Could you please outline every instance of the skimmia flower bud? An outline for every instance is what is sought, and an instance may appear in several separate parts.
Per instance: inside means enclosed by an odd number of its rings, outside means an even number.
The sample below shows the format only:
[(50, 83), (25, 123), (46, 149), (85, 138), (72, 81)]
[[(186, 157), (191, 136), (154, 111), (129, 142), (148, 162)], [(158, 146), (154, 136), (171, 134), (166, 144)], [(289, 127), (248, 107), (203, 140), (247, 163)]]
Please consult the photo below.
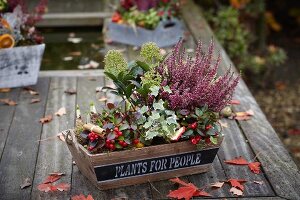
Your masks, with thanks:
[(121, 72), (127, 70), (127, 63), (125, 59), (121, 53), (119, 51), (115, 50), (110, 50), (105, 56), (104, 60), (105, 66), (104, 71), (112, 74), (116, 76)]

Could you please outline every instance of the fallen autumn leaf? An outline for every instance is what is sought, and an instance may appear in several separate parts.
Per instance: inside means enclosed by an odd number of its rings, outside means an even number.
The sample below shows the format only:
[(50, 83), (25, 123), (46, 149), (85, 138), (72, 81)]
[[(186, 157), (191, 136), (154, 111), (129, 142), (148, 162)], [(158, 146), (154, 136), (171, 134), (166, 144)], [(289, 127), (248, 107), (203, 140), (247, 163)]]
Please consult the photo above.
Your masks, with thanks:
[(66, 115), (66, 108), (65, 107), (61, 107), (55, 114), (55, 115), (60, 116)]
[(240, 165), (248, 165), (249, 163), (242, 157), (238, 157), (238, 158), (230, 160), (226, 160), (223, 162), (227, 164)]
[(5, 104), (10, 106), (14, 106), (18, 104), (14, 101), (10, 99), (0, 99), (0, 103), (1, 102)]
[(234, 194), (235, 195), (239, 196), (243, 196), (243, 191), (240, 190), (234, 187), (233, 186), (230, 190), (230, 192)]
[(51, 121), (52, 121), (53, 118), (52, 115), (48, 115), (42, 118), (40, 118), (39, 122), (43, 124), (47, 123)]
[(29, 178), (25, 178), (23, 182), (20, 186), (21, 189), (27, 188), (27, 187), (31, 186), (31, 179)]
[(33, 98), (35, 99), (31, 99), (30, 105), (31, 104), (37, 103), (41, 101), (40, 98)]

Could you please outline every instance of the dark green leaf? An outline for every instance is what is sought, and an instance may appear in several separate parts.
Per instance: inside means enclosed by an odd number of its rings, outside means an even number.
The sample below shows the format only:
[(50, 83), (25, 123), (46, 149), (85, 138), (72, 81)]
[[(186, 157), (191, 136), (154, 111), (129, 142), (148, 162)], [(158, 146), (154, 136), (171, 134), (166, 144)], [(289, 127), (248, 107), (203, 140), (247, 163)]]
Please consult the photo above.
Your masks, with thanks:
[(149, 71), (150, 69), (149, 65), (147, 63), (140, 61), (136, 61), (137, 64), (145, 71)]

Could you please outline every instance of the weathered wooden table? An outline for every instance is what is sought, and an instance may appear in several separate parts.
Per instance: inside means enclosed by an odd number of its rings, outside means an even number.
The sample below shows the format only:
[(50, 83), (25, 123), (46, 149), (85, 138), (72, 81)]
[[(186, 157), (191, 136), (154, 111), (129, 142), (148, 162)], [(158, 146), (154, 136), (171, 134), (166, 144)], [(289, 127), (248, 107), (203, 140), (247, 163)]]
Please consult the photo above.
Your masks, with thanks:
[[(18, 106), (10, 106), (0, 105), (0, 199), (21, 199), (68, 199), (72, 196), (82, 193), (86, 195), (90, 194), (96, 199), (165, 199), (170, 189), (177, 188), (167, 180), (105, 191), (99, 191), (81, 174), (76, 166), (72, 164), (72, 158), (65, 143), (55, 137), (61, 131), (73, 127), (75, 119), (75, 107), (77, 103), (82, 110), (88, 110), (90, 102), (94, 102), (98, 108), (103, 102), (98, 101), (99, 98), (106, 97), (112, 101), (113, 96), (103, 93), (96, 93), (96, 87), (110, 84), (105, 79), (101, 70), (80, 72), (46, 72), (42, 73), (37, 85), (32, 87), (40, 94), (41, 102), (34, 104), (29, 104), (33, 96), (21, 88), (15, 89), (8, 93), (0, 93), (0, 98), (9, 98), (17, 101)], [(248, 180), (245, 184), (244, 199), (300, 199), (300, 175), (299, 170), (264, 115), (243, 81), (241, 80), (236, 91), (234, 98), (241, 101), (241, 105), (235, 106), (235, 111), (244, 111), (252, 108), (255, 114), (249, 121), (241, 121), (225, 120), (229, 127), (224, 129), (225, 139), (209, 173), (188, 176), (183, 178), (201, 188), (215, 182), (235, 178)], [(190, 1), (183, 10), (183, 16), (189, 31), (186, 44), (189, 47), (194, 47), (196, 39), (201, 39), (207, 45), (213, 34), (200, 13), (200, 9)], [(57, 171), (66, 173), (61, 182), (71, 183), (71, 190), (67, 192), (44, 193), (37, 190), (37, 185), (41, 183), (48, 174)], [(242, 156), (249, 160), (256, 158), (262, 165), (262, 172), (257, 175), (251, 172), (248, 168), (224, 164), (223, 160), (233, 159), (238, 156)], [(38, 122), (40, 118), (49, 114), (54, 114), (61, 106), (66, 108), (67, 114), (61, 117), (55, 116), (52, 122), (42, 125)], [(237, 198), (229, 192), (229, 186), (225, 185), (221, 189), (210, 191), (214, 198)], [(124, 49), (124, 53), (129, 60), (137, 56), (137, 52), (133, 51), (131, 47), (119, 45), (112, 45), (106, 47)], [(232, 63), (222, 48), (217, 44), (222, 57), (221, 72)], [(29, 188), (21, 190), (20, 185), (27, 176), (33, 180), (32, 184)], [(70, 88), (77, 89), (77, 95), (69, 95), (63, 92)], [(262, 185), (253, 183), (253, 181), (263, 181)]]

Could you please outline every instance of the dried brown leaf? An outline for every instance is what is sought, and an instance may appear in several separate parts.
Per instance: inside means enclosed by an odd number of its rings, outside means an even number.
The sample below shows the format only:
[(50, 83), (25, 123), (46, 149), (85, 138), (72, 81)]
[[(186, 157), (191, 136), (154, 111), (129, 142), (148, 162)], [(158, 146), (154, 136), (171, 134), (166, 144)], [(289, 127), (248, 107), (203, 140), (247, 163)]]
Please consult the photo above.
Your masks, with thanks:
[(33, 98), (35, 99), (31, 99), (30, 105), (31, 104), (37, 103), (41, 101), (40, 98)]
[(27, 188), (27, 187), (31, 186), (32, 182), (31, 184), (31, 179), (29, 178), (25, 178), (21, 185), (20, 186), (21, 189)]
[(234, 194), (235, 195), (239, 196), (243, 196), (243, 191), (238, 189), (234, 187), (233, 186), (230, 190), (230, 192)]
[(52, 115), (48, 115), (44, 117), (39, 120), (40, 122), (40, 123), (44, 124), (49, 122), (52, 121), (53, 118)]
[(221, 188), (224, 184), (224, 182), (217, 182), (212, 184), (211, 183), (211, 187), (216, 188)]
[(14, 106), (18, 104), (14, 101), (10, 99), (0, 99), (0, 103), (1, 102), (5, 104), (10, 106)]
[(68, 89), (64, 91), (66, 93), (70, 95), (77, 94), (77, 91), (76, 90), (71, 88), (72, 89)]
[(61, 107), (55, 114), (55, 115), (60, 116), (66, 115), (66, 108), (65, 107)]
[(11, 88), (0, 88), (0, 93), (7, 93), (11, 91)]

